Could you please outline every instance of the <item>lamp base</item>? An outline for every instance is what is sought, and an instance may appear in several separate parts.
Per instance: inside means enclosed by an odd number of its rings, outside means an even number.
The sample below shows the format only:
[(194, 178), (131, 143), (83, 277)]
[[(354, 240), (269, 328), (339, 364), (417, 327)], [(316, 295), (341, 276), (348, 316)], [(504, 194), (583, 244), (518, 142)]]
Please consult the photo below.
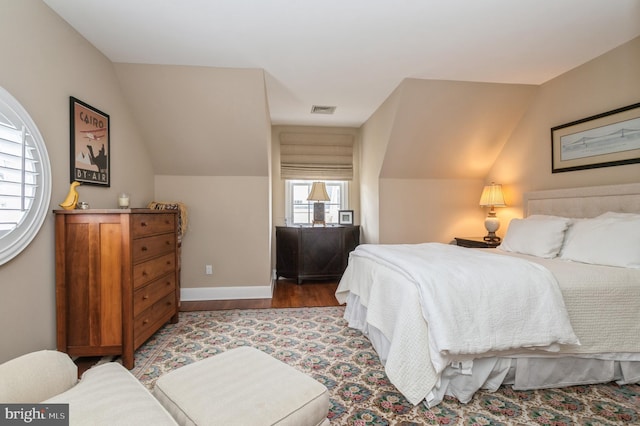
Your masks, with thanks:
[(490, 211), (488, 215), (485, 220), (485, 227), (488, 233), (483, 239), (484, 241), (492, 243), (499, 243), (502, 239), (494, 233), (500, 228), (500, 223), (499, 219), (495, 216), (495, 211)]
[(501, 242), (501, 238), (494, 233), (496, 232), (489, 232), (488, 235), (484, 236), (483, 239), (486, 242), (492, 243), (496, 243), (496, 244)]
[(325, 216), (325, 212), (324, 203), (319, 202), (315, 202), (317, 203), (314, 203), (314, 217), (312, 222), (312, 226), (315, 226), (317, 224), (321, 224), (321, 225), (326, 227)]

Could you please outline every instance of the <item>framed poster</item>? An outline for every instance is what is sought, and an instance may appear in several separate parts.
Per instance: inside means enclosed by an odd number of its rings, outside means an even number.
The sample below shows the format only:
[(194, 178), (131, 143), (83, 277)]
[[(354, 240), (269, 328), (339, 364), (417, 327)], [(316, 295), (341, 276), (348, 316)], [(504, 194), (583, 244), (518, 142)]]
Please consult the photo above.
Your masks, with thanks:
[(110, 122), (109, 115), (71, 96), (70, 99), (70, 182), (77, 181), (82, 183), (110, 187)]
[(636, 163), (640, 163), (640, 103), (638, 103), (551, 128), (552, 152), (552, 173), (613, 166)]

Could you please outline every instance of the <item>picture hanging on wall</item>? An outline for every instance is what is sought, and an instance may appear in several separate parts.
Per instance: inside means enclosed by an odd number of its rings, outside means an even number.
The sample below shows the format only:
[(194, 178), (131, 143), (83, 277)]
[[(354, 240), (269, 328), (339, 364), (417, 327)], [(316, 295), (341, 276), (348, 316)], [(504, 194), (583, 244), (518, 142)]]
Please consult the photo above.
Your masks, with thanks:
[(110, 187), (110, 116), (74, 97), (70, 97), (70, 180), (82, 183)]
[(636, 163), (640, 163), (640, 103), (631, 105), (551, 128), (552, 152), (552, 173), (613, 166)]

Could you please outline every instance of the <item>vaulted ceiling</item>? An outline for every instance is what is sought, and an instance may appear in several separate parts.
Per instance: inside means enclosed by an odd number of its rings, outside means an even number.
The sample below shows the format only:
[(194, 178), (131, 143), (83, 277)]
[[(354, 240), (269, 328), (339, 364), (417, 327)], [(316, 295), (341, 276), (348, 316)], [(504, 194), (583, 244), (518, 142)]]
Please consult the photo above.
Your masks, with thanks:
[[(144, 0), (43, 0), (57, 13), (114, 63), (127, 63), (263, 69), (272, 124), (306, 125), (360, 126), (405, 78), (527, 84), (540, 84), (640, 35), (640, 2), (636, 0), (449, 0), (348, 0), (325, 0), (318, 2), (287, 0), (191, 0), (169, 1)], [(310, 115), (312, 105), (338, 106), (334, 115)]]
[[(640, 35), (640, 3), (636, 0), (482, 0), (404, 0), (398, 3), (381, 0), (328, 0), (318, 3), (283, 0), (258, 1), (184, 0), (179, 1), (135, 0), (42, 0), (113, 62), (126, 99), (149, 147), (156, 175), (268, 175), (270, 125), (335, 126), (360, 127), (393, 93), (397, 103), (381, 176), (404, 178), (476, 178), (484, 176), (522, 114), (536, 86)], [(335, 114), (310, 114), (313, 105), (336, 106)]]

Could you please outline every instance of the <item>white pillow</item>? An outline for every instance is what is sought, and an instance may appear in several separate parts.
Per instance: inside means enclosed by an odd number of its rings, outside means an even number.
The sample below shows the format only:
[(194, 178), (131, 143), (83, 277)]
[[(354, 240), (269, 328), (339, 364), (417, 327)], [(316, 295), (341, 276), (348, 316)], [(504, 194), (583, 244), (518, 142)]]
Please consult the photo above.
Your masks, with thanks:
[(567, 233), (567, 237), (562, 249), (560, 257), (562, 259), (594, 264), (632, 268), (640, 268), (640, 215), (631, 214), (622, 216), (615, 214), (606, 214), (595, 218), (578, 221), (571, 226), (571, 231)]
[(526, 254), (544, 258), (553, 258), (557, 256), (562, 246), (565, 232), (570, 222), (568, 218), (536, 215), (536, 217), (530, 217), (526, 219), (512, 219), (510, 223), (504, 239), (502, 243), (498, 248), (505, 251)]

